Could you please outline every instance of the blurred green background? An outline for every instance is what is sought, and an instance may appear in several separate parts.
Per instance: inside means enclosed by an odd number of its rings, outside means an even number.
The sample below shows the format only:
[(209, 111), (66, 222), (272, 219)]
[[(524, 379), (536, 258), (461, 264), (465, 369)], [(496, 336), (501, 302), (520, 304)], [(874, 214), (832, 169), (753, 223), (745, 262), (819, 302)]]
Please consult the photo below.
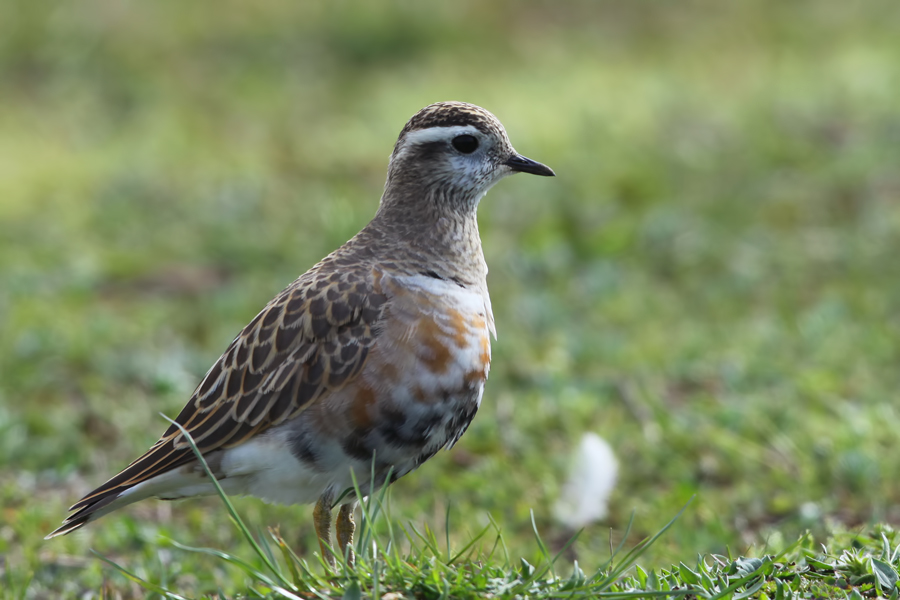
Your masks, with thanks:
[[(620, 462), (619, 480), (607, 519), (587, 527), (573, 551), (585, 569), (599, 564), (636, 510), (635, 541), (668, 521), (693, 494), (696, 500), (648, 560), (660, 566), (708, 552), (764, 552), (804, 532), (900, 521), (900, 342), (900, 14), (893, 2), (532, 1), (386, 2), (58, 2), (15, 0), (4, 3), (0, 37), (0, 569), (2, 587), (35, 597), (108, 591), (136, 593), (87, 552), (91, 547), (151, 577), (162, 570), (188, 595), (238, 585), (242, 577), (213, 562), (172, 549), (159, 537), (241, 551), (219, 501), (143, 502), (65, 538), (43, 542), (73, 502), (148, 447), (167, 426), (157, 414), (176, 414), (208, 366), (270, 297), (363, 226), (376, 210), (390, 149), (407, 118), (430, 102), (452, 99), (481, 104), (502, 119), (517, 150), (556, 169), (557, 179), (518, 177), (502, 182), (483, 200), (479, 215), (499, 336), (483, 408), (461, 443), (392, 487), (392, 519), (443, 530), (444, 510), (451, 505), (451, 537), (462, 543), (494, 516), (513, 556), (537, 557), (528, 511), (555, 548), (571, 534), (551, 516), (581, 434), (591, 431), (608, 440)], [(279, 525), (301, 554), (316, 550), (309, 507), (269, 507), (249, 498), (238, 505), (253, 526)]]

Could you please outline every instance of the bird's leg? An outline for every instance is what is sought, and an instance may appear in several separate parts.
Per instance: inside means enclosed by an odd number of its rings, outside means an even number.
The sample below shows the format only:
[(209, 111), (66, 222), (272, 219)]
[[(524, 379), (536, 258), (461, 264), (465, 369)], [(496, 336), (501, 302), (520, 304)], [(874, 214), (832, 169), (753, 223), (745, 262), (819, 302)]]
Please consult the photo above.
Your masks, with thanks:
[(315, 530), (320, 546), (322, 557), (331, 568), (335, 568), (335, 559), (330, 549), (331, 539), (332, 509), (333, 505), (332, 494), (330, 491), (326, 491), (319, 499), (314, 508), (313, 514)]
[(353, 546), (353, 539), (356, 526), (354, 518), (354, 510), (357, 502), (350, 502), (342, 505), (339, 511), (336, 522), (336, 528), (338, 549), (344, 553), (348, 565), (353, 566), (355, 560), (355, 556)]

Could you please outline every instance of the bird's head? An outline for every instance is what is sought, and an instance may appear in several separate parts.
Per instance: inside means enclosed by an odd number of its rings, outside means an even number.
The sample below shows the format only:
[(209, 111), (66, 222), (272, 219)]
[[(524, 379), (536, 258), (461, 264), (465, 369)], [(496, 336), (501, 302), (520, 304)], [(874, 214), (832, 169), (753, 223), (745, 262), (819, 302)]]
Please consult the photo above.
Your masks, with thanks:
[(474, 210), (478, 202), (491, 186), (504, 177), (519, 172), (553, 177), (554, 173), (549, 167), (518, 154), (512, 146), (503, 126), (495, 116), (486, 110), (472, 104), (451, 101), (436, 103), (423, 108), (410, 119), (401, 132), (391, 156), (385, 195), (386, 200), (391, 194), (429, 196), (458, 208)]

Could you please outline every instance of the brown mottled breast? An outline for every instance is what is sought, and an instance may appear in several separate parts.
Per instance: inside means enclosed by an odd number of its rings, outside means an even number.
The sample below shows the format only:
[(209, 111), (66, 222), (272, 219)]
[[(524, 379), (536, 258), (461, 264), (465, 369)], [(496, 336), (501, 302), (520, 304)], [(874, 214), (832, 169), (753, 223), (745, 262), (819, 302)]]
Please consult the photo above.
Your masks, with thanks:
[(382, 331), (371, 349), (360, 376), (344, 388), (324, 398), (288, 427), (293, 428), (292, 443), (296, 456), (312, 467), (322, 469), (341, 462), (344, 456), (367, 465), (374, 455), (379, 469), (393, 468), (393, 477), (403, 476), (441, 448), (453, 444), (462, 435), (478, 408), (490, 365), (489, 313), (482, 295), (453, 283), (422, 276), (385, 276), (380, 283), (387, 299)]

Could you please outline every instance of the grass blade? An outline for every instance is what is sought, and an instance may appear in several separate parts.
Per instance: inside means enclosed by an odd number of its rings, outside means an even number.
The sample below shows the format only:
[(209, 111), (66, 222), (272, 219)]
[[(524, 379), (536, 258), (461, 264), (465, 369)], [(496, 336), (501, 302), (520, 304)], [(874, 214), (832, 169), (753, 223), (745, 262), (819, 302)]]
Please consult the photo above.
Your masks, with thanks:
[(281, 584), (285, 588), (292, 589), (293, 585), (282, 573), (275, 562), (271, 561), (244, 523), (205, 460), (195, 441), (187, 430), (180, 424), (164, 415), (161, 416), (177, 428), (190, 446), (195, 456), (212, 483), (218, 495), (225, 505), (231, 519), (256, 554)]
[(129, 571), (117, 563), (95, 551), (90, 551), (101, 560), (111, 566), (128, 579), (139, 585), (145, 589), (156, 593), (168, 599), (175, 600), (188, 600), (187, 598), (169, 591), (161, 586), (146, 580)]

